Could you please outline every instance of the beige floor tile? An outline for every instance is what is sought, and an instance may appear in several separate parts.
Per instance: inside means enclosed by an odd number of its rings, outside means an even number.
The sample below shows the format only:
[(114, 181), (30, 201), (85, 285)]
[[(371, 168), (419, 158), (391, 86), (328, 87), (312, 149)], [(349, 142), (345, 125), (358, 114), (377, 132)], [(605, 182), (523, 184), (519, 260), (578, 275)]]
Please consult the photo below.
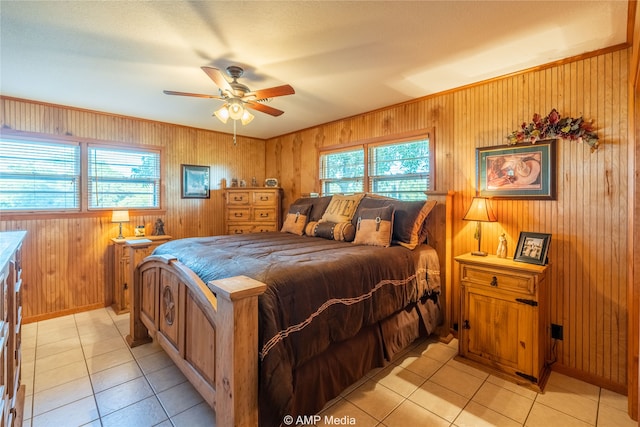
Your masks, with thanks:
[(211, 408), (205, 403), (203, 402), (185, 411), (180, 413), (171, 419), (174, 427), (216, 427), (216, 423), (215, 414)]
[(535, 400), (537, 393), (532, 390), (507, 380), (497, 377), (493, 375), (489, 375), (486, 381), (497, 386), (511, 391), (529, 399)]
[(605, 405), (600, 405), (598, 413), (597, 424), (598, 427), (638, 427), (638, 422), (631, 419), (626, 410), (621, 410)]
[(390, 414), (405, 398), (382, 385), (371, 380), (370, 379), (345, 397), (346, 400), (352, 403), (371, 416), (380, 421)]
[(132, 348), (131, 347), (131, 351), (136, 359), (141, 359), (152, 354), (165, 351), (161, 347), (157, 342), (158, 341), (154, 341), (149, 343)]
[(457, 418), (453, 424), (457, 427), (518, 427), (523, 425), (519, 423), (510, 418), (479, 404), (471, 400)]
[(156, 371), (150, 373), (146, 376), (155, 393), (159, 393), (177, 385), (188, 381), (184, 375), (175, 365), (171, 364), (171, 365)]
[(131, 405), (153, 395), (153, 391), (144, 377), (140, 377), (118, 385), (98, 393), (95, 396), (99, 412), (102, 417)]
[(93, 392), (90, 381), (88, 376), (86, 376), (48, 389), (33, 395), (33, 415), (36, 416), (65, 405), (82, 399), (88, 397), (93, 396)]
[(84, 360), (61, 366), (60, 368), (47, 371), (46, 375), (36, 376), (34, 380), (34, 393), (38, 393), (56, 386), (84, 377), (88, 376), (86, 365)]
[(203, 399), (188, 381), (170, 388), (158, 394), (158, 398), (169, 416), (172, 417), (203, 402)]
[(509, 390), (503, 388), (491, 383), (485, 382), (471, 400), (507, 417), (521, 424), (524, 423), (530, 411), (534, 401)]
[(153, 426), (167, 420), (168, 418), (158, 400), (155, 396), (152, 396), (105, 416), (101, 418), (103, 427), (130, 427)]
[(66, 327), (46, 330), (39, 330), (36, 340), (38, 346), (56, 342), (70, 338), (77, 337), (78, 333), (77, 329), (75, 325), (71, 325)]
[(133, 360), (133, 356), (129, 350), (125, 347), (87, 359), (86, 361), (89, 372), (93, 374)]
[(408, 397), (412, 393), (421, 385), (425, 382), (425, 379), (419, 375), (413, 372), (398, 366), (390, 365), (374, 376), (373, 379), (388, 388), (404, 397)]
[(144, 374), (147, 375), (155, 371), (165, 368), (165, 367), (174, 365), (172, 361), (167, 354), (163, 351), (157, 351), (144, 357), (140, 357), (136, 355), (136, 359), (138, 362)]
[(336, 425), (335, 419), (343, 419), (347, 422), (341, 424), (350, 425), (356, 425), (359, 427), (373, 427), (380, 423), (376, 419), (362, 410), (352, 403), (345, 399), (341, 399), (325, 411), (322, 411), (319, 415), (321, 420), (315, 425), (322, 427)]
[(82, 348), (86, 358), (88, 359), (94, 357), (116, 350), (123, 349), (129, 351), (129, 348), (124, 340), (121, 336), (97, 340), (95, 342), (85, 343), (81, 338), (82, 344)]
[(469, 399), (473, 396), (483, 383), (483, 379), (481, 379), (476, 376), (454, 368), (449, 365), (445, 365), (432, 376), (430, 380)]
[(458, 351), (457, 348), (451, 347), (450, 345), (438, 342), (427, 341), (423, 343), (416, 346), (412, 351), (427, 356), (444, 363), (448, 362), (452, 358), (456, 355)]
[(453, 422), (467, 404), (469, 399), (450, 390), (432, 381), (428, 381), (409, 396), (409, 400), (417, 404), (444, 419)]
[(101, 341), (110, 338), (121, 338), (120, 332), (118, 330), (112, 323), (111, 325), (100, 326), (96, 326), (88, 327), (79, 333), (81, 342), (84, 345)]
[(91, 375), (91, 379), (94, 390), (96, 393), (126, 382), (139, 377), (143, 375), (138, 365), (135, 361), (131, 361), (99, 372)]
[(419, 353), (409, 352), (395, 362), (397, 365), (409, 370), (419, 375), (424, 379), (428, 379), (439, 369), (443, 366), (443, 362), (441, 362), (432, 358), (420, 355)]
[(489, 376), (487, 372), (467, 364), (454, 359), (451, 359), (445, 364), (449, 367), (464, 372), (468, 374), (476, 377), (482, 380), (486, 380)]
[(63, 366), (80, 361), (84, 361), (84, 354), (81, 347), (77, 347), (45, 357), (37, 359), (35, 366), (35, 375), (38, 376), (45, 374), (45, 372), (54, 369), (58, 369)]
[(553, 384), (548, 383), (543, 393), (537, 395), (536, 402), (551, 408), (555, 409), (595, 426), (598, 408), (598, 402), (588, 397), (570, 392)]
[(76, 336), (46, 344), (42, 344), (38, 343), (35, 356), (36, 360), (47, 357), (66, 351), (81, 347), (79, 338), (76, 334)]
[(600, 391), (599, 387), (554, 371), (552, 371), (548, 380), (547, 385), (560, 388), (571, 393), (574, 393), (590, 399), (594, 401), (599, 401)]
[(552, 408), (549, 407), (536, 402), (534, 404), (525, 424), (526, 427), (549, 427), (553, 426), (572, 427), (585, 427), (592, 426), (595, 424), (590, 424)]
[(32, 427), (69, 426), (81, 426), (91, 422), (99, 418), (94, 396), (90, 396), (36, 416), (32, 418)]
[(612, 408), (623, 411), (627, 411), (628, 407), (628, 401), (627, 396), (619, 394), (609, 390), (601, 389), (600, 398), (600, 405), (606, 405)]
[(441, 427), (449, 427), (451, 423), (433, 413), (410, 401), (406, 400), (397, 408), (383, 421), (382, 425), (386, 427), (401, 427), (418, 426)]

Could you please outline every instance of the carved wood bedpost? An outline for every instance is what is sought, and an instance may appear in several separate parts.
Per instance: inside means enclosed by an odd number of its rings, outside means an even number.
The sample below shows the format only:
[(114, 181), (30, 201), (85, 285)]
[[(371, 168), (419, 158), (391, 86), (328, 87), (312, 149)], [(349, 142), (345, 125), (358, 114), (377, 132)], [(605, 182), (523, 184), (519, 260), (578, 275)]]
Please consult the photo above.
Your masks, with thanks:
[[(217, 298), (218, 329), (217, 349), (216, 384), (215, 410), (216, 414), (216, 424), (221, 427), (254, 427), (258, 425), (258, 296), (266, 291), (266, 284), (244, 276), (239, 276), (208, 282)], [(226, 327), (233, 324), (236, 327)]]

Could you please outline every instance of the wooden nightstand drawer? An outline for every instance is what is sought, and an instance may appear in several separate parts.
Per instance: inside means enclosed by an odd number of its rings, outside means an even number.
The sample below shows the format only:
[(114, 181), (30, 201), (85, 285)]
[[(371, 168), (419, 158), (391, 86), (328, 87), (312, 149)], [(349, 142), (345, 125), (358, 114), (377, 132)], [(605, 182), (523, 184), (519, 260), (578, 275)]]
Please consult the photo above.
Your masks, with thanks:
[(251, 200), (249, 191), (236, 191), (232, 192), (227, 192), (227, 204), (232, 205), (249, 205)]
[(227, 230), (227, 234), (248, 234), (253, 232), (253, 230), (254, 226), (250, 224), (229, 224)]
[(463, 265), (461, 279), (465, 281), (473, 282), (475, 284), (492, 287), (504, 290), (508, 290), (533, 294), (535, 293), (535, 285), (534, 278), (530, 275), (520, 275), (516, 273), (503, 273), (499, 272), (494, 269), (487, 269), (480, 267)]
[(263, 191), (254, 191), (253, 194), (253, 204), (256, 206), (266, 206), (264, 205), (272, 206), (276, 206), (276, 193), (272, 191), (271, 192)]

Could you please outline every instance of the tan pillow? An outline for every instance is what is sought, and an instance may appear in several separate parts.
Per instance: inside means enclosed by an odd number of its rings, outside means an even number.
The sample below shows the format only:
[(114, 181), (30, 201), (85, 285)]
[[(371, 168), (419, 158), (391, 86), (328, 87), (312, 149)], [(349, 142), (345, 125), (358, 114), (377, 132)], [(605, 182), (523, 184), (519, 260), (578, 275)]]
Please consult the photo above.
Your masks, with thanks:
[(310, 236), (317, 237), (321, 237), (326, 239), (349, 242), (353, 241), (355, 234), (355, 228), (351, 222), (334, 223), (332, 222), (322, 222), (311, 221), (306, 225), (305, 233)]
[(393, 224), (394, 210), (393, 206), (389, 205), (383, 207), (367, 209), (361, 209), (357, 220), (356, 233), (354, 243), (358, 244), (387, 247), (390, 246), (393, 232)]
[(343, 195), (333, 195), (331, 200), (319, 222), (326, 222), (341, 223), (351, 221), (361, 200), (364, 196), (364, 193), (355, 194), (347, 196)]
[(307, 224), (308, 219), (308, 215), (311, 209), (312, 205), (308, 204), (300, 204), (298, 205), (291, 205), (282, 227), (281, 231), (290, 233), (298, 235), (303, 235)]

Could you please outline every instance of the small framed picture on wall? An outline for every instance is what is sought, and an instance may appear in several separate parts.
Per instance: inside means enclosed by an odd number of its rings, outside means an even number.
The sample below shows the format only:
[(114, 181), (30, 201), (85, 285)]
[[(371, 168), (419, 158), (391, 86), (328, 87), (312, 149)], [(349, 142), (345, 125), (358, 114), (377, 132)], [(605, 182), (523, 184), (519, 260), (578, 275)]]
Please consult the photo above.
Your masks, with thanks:
[(210, 166), (182, 165), (181, 186), (181, 198), (210, 198)]

